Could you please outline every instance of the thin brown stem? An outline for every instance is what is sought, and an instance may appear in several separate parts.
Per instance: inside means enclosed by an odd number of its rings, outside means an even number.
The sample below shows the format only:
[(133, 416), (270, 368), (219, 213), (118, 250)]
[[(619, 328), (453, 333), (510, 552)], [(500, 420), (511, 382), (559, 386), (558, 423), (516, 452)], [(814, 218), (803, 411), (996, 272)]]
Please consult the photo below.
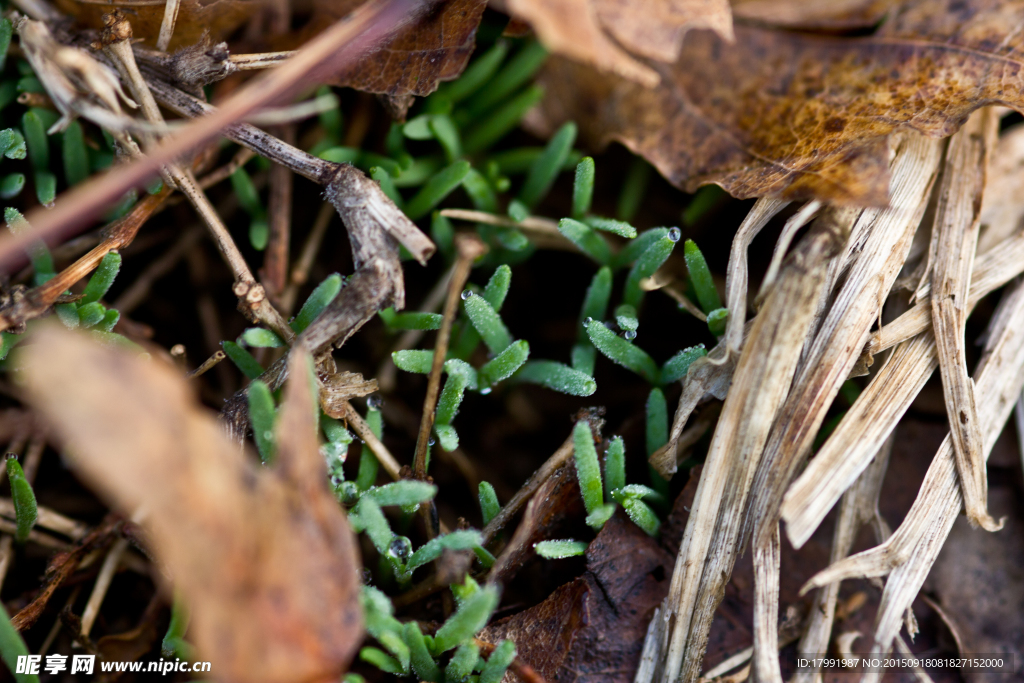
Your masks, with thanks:
[(348, 402), (343, 403), (346, 412), (345, 419), (359, 438), (363, 440), (388, 474), (396, 481), (400, 479), (400, 466), (392, 454), (376, 436), (370, 427)]
[(214, 170), (208, 174), (198, 179), (199, 186), (204, 190), (215, 185), (231, 176), (236, 171), (243, 166), (256, 155), (250, 148), (242, 147), (238, 151), (228, 163)]
[[(279, 304), (287, 282), (289, 257), (293, 187), (293, 173), (288, 169), (279, 165), (272, 165), (269, 174), (269, 184), (270, 188), (268, 204), (269, 239), (264, 255), (264, 265), (262, 277), (269, 299)], [(286, 125), (281, 128), (281, 139), (290, 145), (294, 145), (296, 136), (295, 125)]]
[(486, 246), (474, 235), (459, 235), (456, 244), (458, 255), (453, 274), (448, 285), (448, 293), (441, 326), (437, 334), (431, 370), (429, 377), (417, 441), (414, 465), (414, 475), (419, 479), (426, 478), (427, 462), (427, 451), (429, 444), (430, 433), (434, 423), (436, 405), (440, 389), (441, 375), (450, 338), (451, 329), (461, 298), (461, 294), (469, 275), (473, 262), (486, 252)]
[(158, 51), (167, 52), (174, 32), (177, 17), (180, 6), (180, 0), (166, 0), (165, 9), (156, 45)]
[(187, 373), (186, 376), (189, 379), (194, 379), (204, 374), (223, 360), (225, 359), (226, 355), (223, 350), (218, 350), (195, 369)]

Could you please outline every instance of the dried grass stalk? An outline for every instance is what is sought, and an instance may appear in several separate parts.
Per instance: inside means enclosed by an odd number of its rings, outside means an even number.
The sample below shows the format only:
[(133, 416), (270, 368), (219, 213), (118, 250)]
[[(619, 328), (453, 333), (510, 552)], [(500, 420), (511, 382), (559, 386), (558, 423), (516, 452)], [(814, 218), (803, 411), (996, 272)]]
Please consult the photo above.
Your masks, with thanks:
[[(811, 579), (803, 590), (850, 578), (880, 576), (891, 573), (884, 590), (875, 632), (873, 652), (887, 653), (901, 625), (902, 616), (918, 593), (953, 524), (964, 505), (955, 464), (951, 438), (948, 434), (935, 456), (912, 508), (899, 528), (884, 544), (832, 565)], [(983, 453), (986, 459), (1000, 434), (1024, 385), (1024, 336), (1019, 333), (1024, 327), (1024, 283), (1018, 283), (1002, 300), (989, 326), (988, 342), (977, 372), (976, 392), (979, 414), (982, 418)], [(877, 675), (868, 675), (867, 680), (874, 680)]]
[[(893, 440), (890, 436), (867, 468), (843, 497), (834, 533), (830, 559), (830, 563), (835, 563), (847, 557), (859, 530), (865, 524), (872, 524), (877, 542), (882, 543), (891, 535), (891, 531), (878, 510), (878, 499), (891, 453)], [(807, 628), (800, 641), (798, 651), (804, 653), (824, 653), (828, 651), (839, 590), (839, 582), (834, 582), (818, 589), (811, 607)], [(798, 670), (791, 683), (820, 683), (822, 679), (820, 669), (807, 668)]]
[(927, 206), (941, 154), (941, 143), (910, 133), (901, 139), (891, 167), (890, 208), (869, 209), (859, 213), (847, 250), (853, 259), (843, 284), (801, 364), (801, 368), (765, 448), (756, 473), (742, 539), (751, 534), (755, 559), (755, 673), (758, 681), (782, 683), (775, 638), (778, 615), (778, 531), (779, 509), (787, 484), (809, 454), (815, 438), (837, 393), (858, 359), (872, 325), (909, 252), (913, 237)]
[[(969, 310), (988, 294), (1005, 284), (1024, 271), (1024, 231), (1018, 231), (995, 245), (987, 252), (979, 254), (975, 261), (967, 297)], [(866, 354), (873, 355), (892, 347), (929, 329), (932, 321), (931, 289), (929, 284), (918, 291), (916, 305), (873, 334), (865, 350)]]
[(787, 259), (774, 289), (770, 292), (761, 315), (756, 318), (742, 352), (706, 461), (682, 541), (662, 619), (669, 619), (668, 635), (657, 658), (662, 670), (654, 675), (663, 680), (695, 681), (707, 641), (708, 626), (734, 564), (741, 515), (757, 461), (786, 394), (824, 282), (828, 260), (838, 252), (847, 237), (851, 221), (842, 222), (842, 212), (829, 210), (816, 222), (807, 236)]
[(933, 231), (936, 248), (932, 262), (931, 293), (932, 320), (937, 346), (943, 391), (968, 519), (971, 524), (994, 532), (1002, 526), (987, 513), (987, 474), (981, 449), (982, 439), (973, 383), (968, 375), (964, 334), (968, 312), (968, 290), (977, 242), (982, 197), (984, 192), (988, 155), (996, 137), (998, 121), (992, 108), (984, 108), (974, 113), (963, 127), (950, 138)]

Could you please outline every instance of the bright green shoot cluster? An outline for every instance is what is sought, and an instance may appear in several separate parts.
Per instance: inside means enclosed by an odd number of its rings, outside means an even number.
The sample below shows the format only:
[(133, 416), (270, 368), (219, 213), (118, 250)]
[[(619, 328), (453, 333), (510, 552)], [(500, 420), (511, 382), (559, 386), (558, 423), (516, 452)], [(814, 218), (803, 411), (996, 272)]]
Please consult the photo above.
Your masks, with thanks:
[(617, 503), (621, 505), (633, 521), (651, 536), (657, 533), (659, 522), (655, 513), (642, 501), (646, 499), (663, 504), (662, 495), (648, 487), (640, 485), (625, 485), (625, 446), (621, 437), (614, 437), (606, 447), (604, 476), (607, 486), (602, 482), (602, 475), (591, 429), (587, 421), (580, 421), (575, 426), (573, 435), (575, 464), (584, 504), (588, 514), (587, 524), (595, 529), (600, 529), (614, 513)]
[[(434, 430), (442, 448), (449, 452), (458, 447), (458, 435), (452, 424), (467, 390), (488, 395), (495, 386), (507, 379), (536, 384), (571, 395), (586, 396), (595, 392), (596, 384), (591, 377), (563, 364), (548, 360), (529, 361), (529, 344), (524, 340), (515, 340), (499, 314), (511, 284), (511, 269), (507, 264), (497, 268), (483, 290), (467, 289), (462, 296), (462, 314), (453, 326), (452, 343), (444, 365), (447, 378), (438, 400)], [(397, 367), (408, 372), (428, 374), (433, 362), (433, 350), (403, 350), (393, 353), (392, 357)], [(482, 341), (491, 359), (478, 368), (471, 365), (468, 361)]]
[[(364, 587), (362, 598), (367, 630), (384, 649), (368, 646), (361, 649), (360, 658), (387, 673), (398, 676), (414, 676), (420, 680), (435, 683), (499, 683), (516, 655), (513, 641), (501, 641), (486, 658), (473, 638), (486, 625), (498, 603), (500, 595), (496, 586), (480, 586), (470, 577), (464, 584), (451, 586), (459, 607), (432, 636), (423, 634), (415, 621), (402, 623), (393, 616), (392, 604), (386, 595), (372, 587)], [(452, 652), (443, 667), (441, 661), (448, 652)]]
[[(626, 484), (625, 446), (622, 438), (617, 436), (610, 440), (605, 449), (603, 476), (592, 430), (584, 419), (575, 424), (573, 433), (574, 461), (582, 499), (587, 513), (586, 524), (596, 530), (600, 530), (620, 505), (632, 521), (650, 536), (656, 535), (660, 526), (660, 521), (647, 502), (660, 506), (665, 504), (664, 495), (649, 487), (636, 484)], [(541, 541), (533, 546), (540, 556), (550, 559), (560, 559), (582, 555), (586, 552), (588, 546), (586, 542), (570, 539)]]

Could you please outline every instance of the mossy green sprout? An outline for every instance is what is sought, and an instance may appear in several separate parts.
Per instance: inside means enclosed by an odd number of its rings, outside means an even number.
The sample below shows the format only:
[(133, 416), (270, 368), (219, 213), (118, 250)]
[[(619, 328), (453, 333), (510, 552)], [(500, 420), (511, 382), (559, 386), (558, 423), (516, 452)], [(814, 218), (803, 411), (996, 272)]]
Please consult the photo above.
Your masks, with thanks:
[(252, 382), (247, 393), (250, 421), (252, 426), (254, 439), (262, 462), (267, 465), (273, 461), (275, 450), (275, 442), (276, 406), (273, 396), (267, 384), (257, 379)]
[(585, 324), (590, 341), (601, 353), (614, 362), (633, 371), (652, 384), (657, 384), (660, 379), (660, 370), (654, 361), (646, 352), (622, 338), (598, 320), (591, 320)]
[(6, 465), (15, 515), (16, 525), (15, 540), (19, 543), (23, 543), (28, 540), (29, 535), (38, 518), (38, 512), (36, 499), (32, 488), (14, 452), (6, 455)]
[(531, 164), (518, 198), (528, 209), (532, 209), (546, 196), (569, 156), (577, 134), (577, 126), (571, 122), (567, 122), (560, 127), (551, 138), (542, 154)]
[(582, 221), (590, 210), (592, 204), (595, 173), (595, 164), (593, 158), (588, 156), (582, 159), (576, 166), (573, 190), (572, 207), (572, 218), (578, 221)]
[(478, 498), (481, 510), (483, 525), (487, 525), (499, 513), (501, 508), (494, 488), (489, 482), (481, 481), (478, 487)]
[[(16, 129), (11, 128), (0, 131), (0, 154), (9, 159), (24, 159), (26, 155), (26, 141), (21, 132)], [(4, 176), (0, 181), (0, 199), (11, 199), (19, 195), (24, 187), (26, 179), (24, 173), (12, 173)]]
[(684, 253), (688, 271), (695, 295), (701, 307), (707, 316), (709, 328), (715, 336), (721, 336), (724, 332), (728, 317), (728, 309), (723, 308), (704, 256), (696, 244), (691, 240), (687, 240), (684, 245)]
[(404, 209), (408, 217), (412, 220), (417, 220), (425, 216), (461, 184), (471, 168), (470, 163), (464, 160), (459, 160), (436, 173), (424, 184), (421, 190), (406, 203)]
[(536, 543), (533, 546), (538, 555), (547, 559), (563, 559), (571, 557), (583, 555), (586, 551), (588, 546), (586, 542), (568, 539), (564, 540), (547, 540)]
[(588, 514), (592, 513), (604, 503), (602, 489), (601, 474), (592, 432), (589, 425), (586, 421), (578, 421), (573, 430), (574, 460), (581, 493), (585, 508)]

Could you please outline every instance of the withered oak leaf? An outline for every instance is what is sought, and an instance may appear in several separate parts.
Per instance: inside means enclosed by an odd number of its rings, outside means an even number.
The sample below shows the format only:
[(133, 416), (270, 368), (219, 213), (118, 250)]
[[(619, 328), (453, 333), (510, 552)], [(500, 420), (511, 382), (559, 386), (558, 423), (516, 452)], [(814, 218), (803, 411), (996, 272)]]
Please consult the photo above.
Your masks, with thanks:
[(974, 109), (999, 103), (1024, 112), (1024, 32), (1018, 30), (1024, 11), (1024, 0), (914, 0), (893, 11), (875, 34), (867, 37), (837, 37), (737, 25), (735, 43), (729, 44), (709, 30), (690, 33), (675, 65), (651, 64), (664, 79), (654, 90), (563, 60), (551, 60), (541, 79), (548, 94), (529, 122), (538, 131), (551, 130), (565, 120), (576, 119), (584, 138), (599, 146), (615, 139), (649, 160), (668, 180), (688, 191), (715, 182), (737, 197), (817, 198), (843, 204), (881, 206), (887, 205), (889, 135), (908, 128), (933, 137), (945, 137), (956, 131)]

